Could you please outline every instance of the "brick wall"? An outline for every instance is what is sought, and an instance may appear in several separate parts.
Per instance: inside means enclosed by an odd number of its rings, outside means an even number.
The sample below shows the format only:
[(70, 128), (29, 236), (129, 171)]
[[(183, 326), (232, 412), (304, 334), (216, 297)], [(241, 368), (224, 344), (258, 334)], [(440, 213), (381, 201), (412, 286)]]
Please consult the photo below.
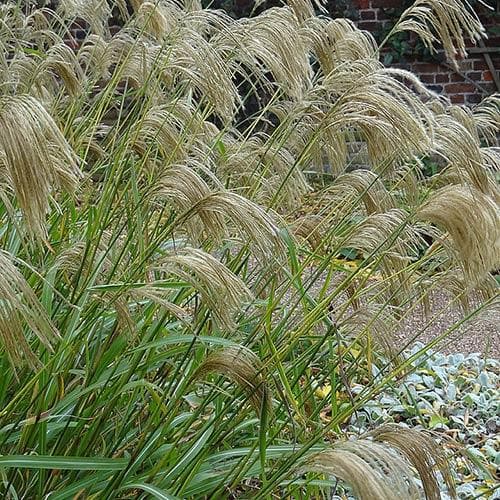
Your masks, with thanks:
[[(409, 70), (418, 75), (423, 82), (431, 89), (440, 94), (447, 95), (453, 103), (460, 104), (473, 105), (481, 101), (484, 97), (500, 91), (498, 84), (500, 80), (500, 0), (498, 0), (496, 13), (484, 16), (484, 9), (479, 6), (478, 11), (487, 29), (492, 28), (499, 33), (495, 36), (491, 36), (485, 42), (494, 68), (490, 68), (482, 53), (475, 52), (479, 48), (470, 43), (468, 45), (471, 51), (467, 59), (458, 62), (459, 66), (458, 71), (445, 61), (443, 53), (439, 51), (433, 58), (405, 54), (404, 58), (396, 62), (392, 61), (390, 65)], [(333, 15), (343, 15), (351, 17), (361, 29), (369, 30), (380, 41), (383, 30), (388, 29), (393, 9), (400, 9), (403, 4), (402, 0), (350, 0), (350, 9), (339, 9), (339, 5), (348, 4), (331, 0), (326, 5)], [(77, 48), (86, 35), (87, 27), (84, 22), (76, 22), (72, 27), (71, 32), (74, 39), (67, 42)], [(253, 0), (233, 0), (233, 7), (237, 6), (238, 2), (254, 6)], [(278, 0), (268, 0), (262, 3), (261, 10), (271, 6)], [(215, 8), (227, 7), (218, 0), (209, 3)], [(111, 32), (115, 32), (120, 28), (112, 24), (119, 24), (119, 20), (111, 21)], [(245, 8), (240, 12), (232, 13), (237, 17), (245, 14)], [(410, 42), (417, 42), (417, 37), (410, 33)]]
[[(407, 54), (401, 61), (391, 63), (392, 66), (397, 66), (411, 71), (418, 75), (427, 86), (438, 93), (447, 95), (453, 103), (473, 105), (481, 101), (484, 97), (500, 90), (495, 80), (499, 81), (500, 57), (500, 37), (497, 30), (500, 25), (500, 0), (496, 7), (496, 11), (485, 15), (485, 9), (479, 6), (478, 12), (483, 22), (489, 31), (497, 32), (496, 36), (491, 36), (484, 42), (493, 65), (492, 69), (483, 55), (476, 51), (480, 48), (468, 42), (469, 56), (465, 59), (458, 62), (458, 71), (445, 61), (443, 53), (439, 51), (435, 57), (423, 60), (421, 56), (413, 57)], [(379, 34), (388, 27), (390, 10), (400, 8), (402, 3), (400, 0), (352, 0), (354, 5), (357, 9), (356, 23), (359, 28), (370, 31), (380, 40)], [(410, 43), (417, 38), (410, 36)]]

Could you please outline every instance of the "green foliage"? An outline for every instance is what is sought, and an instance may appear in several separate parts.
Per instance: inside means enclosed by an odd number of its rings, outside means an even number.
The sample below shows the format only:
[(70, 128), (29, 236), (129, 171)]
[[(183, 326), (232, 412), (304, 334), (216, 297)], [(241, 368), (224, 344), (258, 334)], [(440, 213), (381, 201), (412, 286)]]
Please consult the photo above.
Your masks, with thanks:
[[(1, 52), (0, 165), (0, 496), (6, 498), (195, 498), (272, 497), (321, 498), (359, 486), (360, 470), (390, 500), (418, 490), (414, 466), (433, 500), (438, 470), (448, 478), (443, 457), (428, 436), (409, 431), (394, 439), (394, 428), (383, 428), (348, 442), (344, 429), (360, 409), (395, 381), (411, 373), (419, 357), (492, 303), (495, 293), (489, 286), (496, 249), (495, 188), (484, 165), (498, 154), (478, 142), (494, 128), (488, 105), (474, 115), (423, 101), (380, 64), (373, 40), (347, 22), (315, 17), (312, 4), (298, 2), (237, 23), (223, 14), (173, 2), (142, 3), (120, 33), (108, 33), (108, 3), (67, 1), (57, 11), (22, 11), (16, 3), (1, 6), (0, 40), (8, 50)], [(481, 300), (459, 321), (410, 356), (395, 336), (406, 315), (414, 314), (436, 287), (450, 290), (450, 303), (481, 290)], [(268, 97), (250, 117), (238, 119), (246, 101), (240, 82), (265, 88)], [(77, 18), (88, 23), (91, 35), (75, 54), (67, 48), (64, 37)], [(421, 178), (417, 158), (434, 152), (446, 159), (446, 168), (429, 179)], [(362, 141), (369, 168), (349, 172), (348, 146)], [(321, 170), (328, 159), (333, 182), (313, 192), (307, 172)], [(466, 218), (478, 222), (462, 237)], [(342, 462), (341, 487), (332, 476)], [(424, 235), (434, 237), (437, 244), (427, 244)], [(425, 450), (419, 462), (414, 449)], [(422, 332), (440, 318), (429, 319)], [(330, 387), (325, 398), (317, 389)]]

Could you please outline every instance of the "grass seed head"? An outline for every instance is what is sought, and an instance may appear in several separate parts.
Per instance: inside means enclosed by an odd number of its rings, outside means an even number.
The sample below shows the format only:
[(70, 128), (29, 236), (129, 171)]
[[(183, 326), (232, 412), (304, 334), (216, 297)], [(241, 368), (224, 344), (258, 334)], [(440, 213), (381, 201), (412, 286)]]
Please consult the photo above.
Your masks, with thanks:
[(258, 415), (260, 415), (264, 405), (269, 413), (272, 408), (272, 404), (271, 393), (266, 380), (261, 361), (251, 350), (243, 346), (233, 346), (210, 354), (207, 358), (197, 370), (193, 376), (195, 379), (204, 377), (207, 373), (216, 372), (226, 376), (233, 380), (244, 392), (247, 396), (249, 401)]
[(48, 199), (53, 188), (59, 188), (71, 192), (75, 189), (81, 175), (78, 166), (78, 159), (52, 118), (37, 100), (27, 95), (4, 97), (0, 99), (0, 146), (3, 163), (0, 168), (4, 168), (12, 184), (18, 202), (25, 215), (28, 226), (35, 235), (45, 238), (45, 217), (49, 207)]

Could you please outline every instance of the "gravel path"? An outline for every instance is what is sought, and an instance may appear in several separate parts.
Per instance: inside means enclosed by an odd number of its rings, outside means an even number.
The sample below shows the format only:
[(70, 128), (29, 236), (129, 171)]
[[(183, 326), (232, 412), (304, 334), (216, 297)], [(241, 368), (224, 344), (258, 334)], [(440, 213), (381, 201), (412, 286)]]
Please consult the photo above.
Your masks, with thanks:
[[(458, 303), (453, 301), (451, 296), (442, 291), (433, 291), (430, 295), (430, 309), (426, 317), (421, 305), (416, 306), (408, 317), (399, 326), (399, 330), (395, 334), (395, 340), (398, 346), (411, 348), (417, 341), (427, 344), (444, 333), (449, 328), (464, 318), (464, 313)], [(433, 350), (446, 354), (462, 353), (467, 354), (478, 353), (489, 358), (500, 359), (500, 294), (495, 302), (472, 319), (466, 322), (433, 348)], [(319, 278), (312, 286), (309, 291), (314, 295), (320, 290), (324, 283), (323, 278)], [(339, 277), (332, 280), (331, 289), (343, 279), (340, 273)], [(346, 299), (346, 295), (342, 294), (338, 298), (338, 303), (342, 304)], [(314, 276), (314, 266), (309, 269), (309, 277)], [(474, 304), (470, 303), (472, 309)]]
[[(469, 354), (474, 353), (481, 353), (493, 358), (500, 359), (500, 307), (498, 306), (488, 308), (448, 337), (440, 344), (436, 346), (436, 350), (446, 354), (459, 353)], [(443, 292), (435, 292), (431, 298), (431, 312), (430, 317), (435, 317), (434, 321), (426, 328), (427, 321), (421, 307), (415, 309), (414, 314), (404, 322), (396, 336), (398, 340), (408, 342), (418, 336), (415, 340), (425, 343), (430, 342), (463, 317), (463, 313), (458, 305), (450, 304), (449, 298)]]

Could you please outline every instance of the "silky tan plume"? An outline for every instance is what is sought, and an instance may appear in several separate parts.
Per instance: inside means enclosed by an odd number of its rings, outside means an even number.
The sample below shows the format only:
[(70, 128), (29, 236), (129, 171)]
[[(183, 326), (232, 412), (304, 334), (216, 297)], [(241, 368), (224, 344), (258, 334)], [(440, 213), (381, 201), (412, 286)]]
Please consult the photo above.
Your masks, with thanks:
[(233, 346), (213, 353), (208, 356), (194, 374), (192, 379), (198, 379), (204, 377), (209, 373), (214, 372), (224, 375), (233, 380), (241, 389), (246, 395), (255, 412), (260, 415), (264, 407), (269, 414), (272, 408), (272, 404), (271, 393), (266, 380), (261, 360), (250, 350), (243, 346)]
[(497, 268), (500, 262), (500, 227), (498, 223), (500, 219), (500, 212), (498, 206), (492, 198), (469, 186), (452, 185), (440, 189), (433, 194), (428, 201), (416, 214), (419, 219), (431, 222), (446, 232), (451, 241), (444, 240), (443, 242), (450, 253), (459, 263), (470, 280), (469, 286), (482, 281), (487, 273)]
[(81, 175), (78, 166), (78, 159), (52, 118), (37, 100), (27, 95), (0, 97), (0, 144), (1, 158), (0, 169), (4, 171), (3, 175), (10, 179), (19, 205), (25, 215), (27, 224), (32, 233), (44, 239), (46, 235), (45, 225), (45, 217), (49, 207), (49, 196), (54, 188), (60, 188), (70, 192), (74, 190)]
[[(319, 472), (337, 477), (351, 486), (353, 491), (360, 500), (396, 500), (407, 499), (417, 500), (423, 497), (416, 479), (420, 480), (427, 500), (439, 500), (441, 496), (439, 485), (440, 476), (442, 477), (452, 498), (456, 498), (454, 485), (449, 471), (446, 457), (433, 440), (422, 432), (418, 432), (395, 425), (383, 425), (357, 440), (339, 442), (331, 448), (312, 456), (301, 470)], [(414, 470), (419, 474), (416, 478)]]
[(253, 298), (252, 294), (245, 284), (222, 263), (210, 254), (201, 250), (187, 247), (173, 254), (166, 256), (153, 267), (155, 271), (170, 273), (186, 281), (200, 294), (202, 301), (212, 313), (214, 319), (217, 325), (228, 330), (235, 330), (234, 317), (241, 309), (245, 302), (250, 302)]
[(465, 37), (475, 42), (486, 36), (486, 32), (477, 15), (470, 7), (469, 3), (458, 0), (418, 0), (404, 12), (393, 30), (392, 34), (402, 31), (412, 31), (416, 33), (430, 50), (435, 50), (435, 46), (439, 41), (442, 45), (448, 58), (457, 68), (456, 57), (463, 58), (467, 56)]

